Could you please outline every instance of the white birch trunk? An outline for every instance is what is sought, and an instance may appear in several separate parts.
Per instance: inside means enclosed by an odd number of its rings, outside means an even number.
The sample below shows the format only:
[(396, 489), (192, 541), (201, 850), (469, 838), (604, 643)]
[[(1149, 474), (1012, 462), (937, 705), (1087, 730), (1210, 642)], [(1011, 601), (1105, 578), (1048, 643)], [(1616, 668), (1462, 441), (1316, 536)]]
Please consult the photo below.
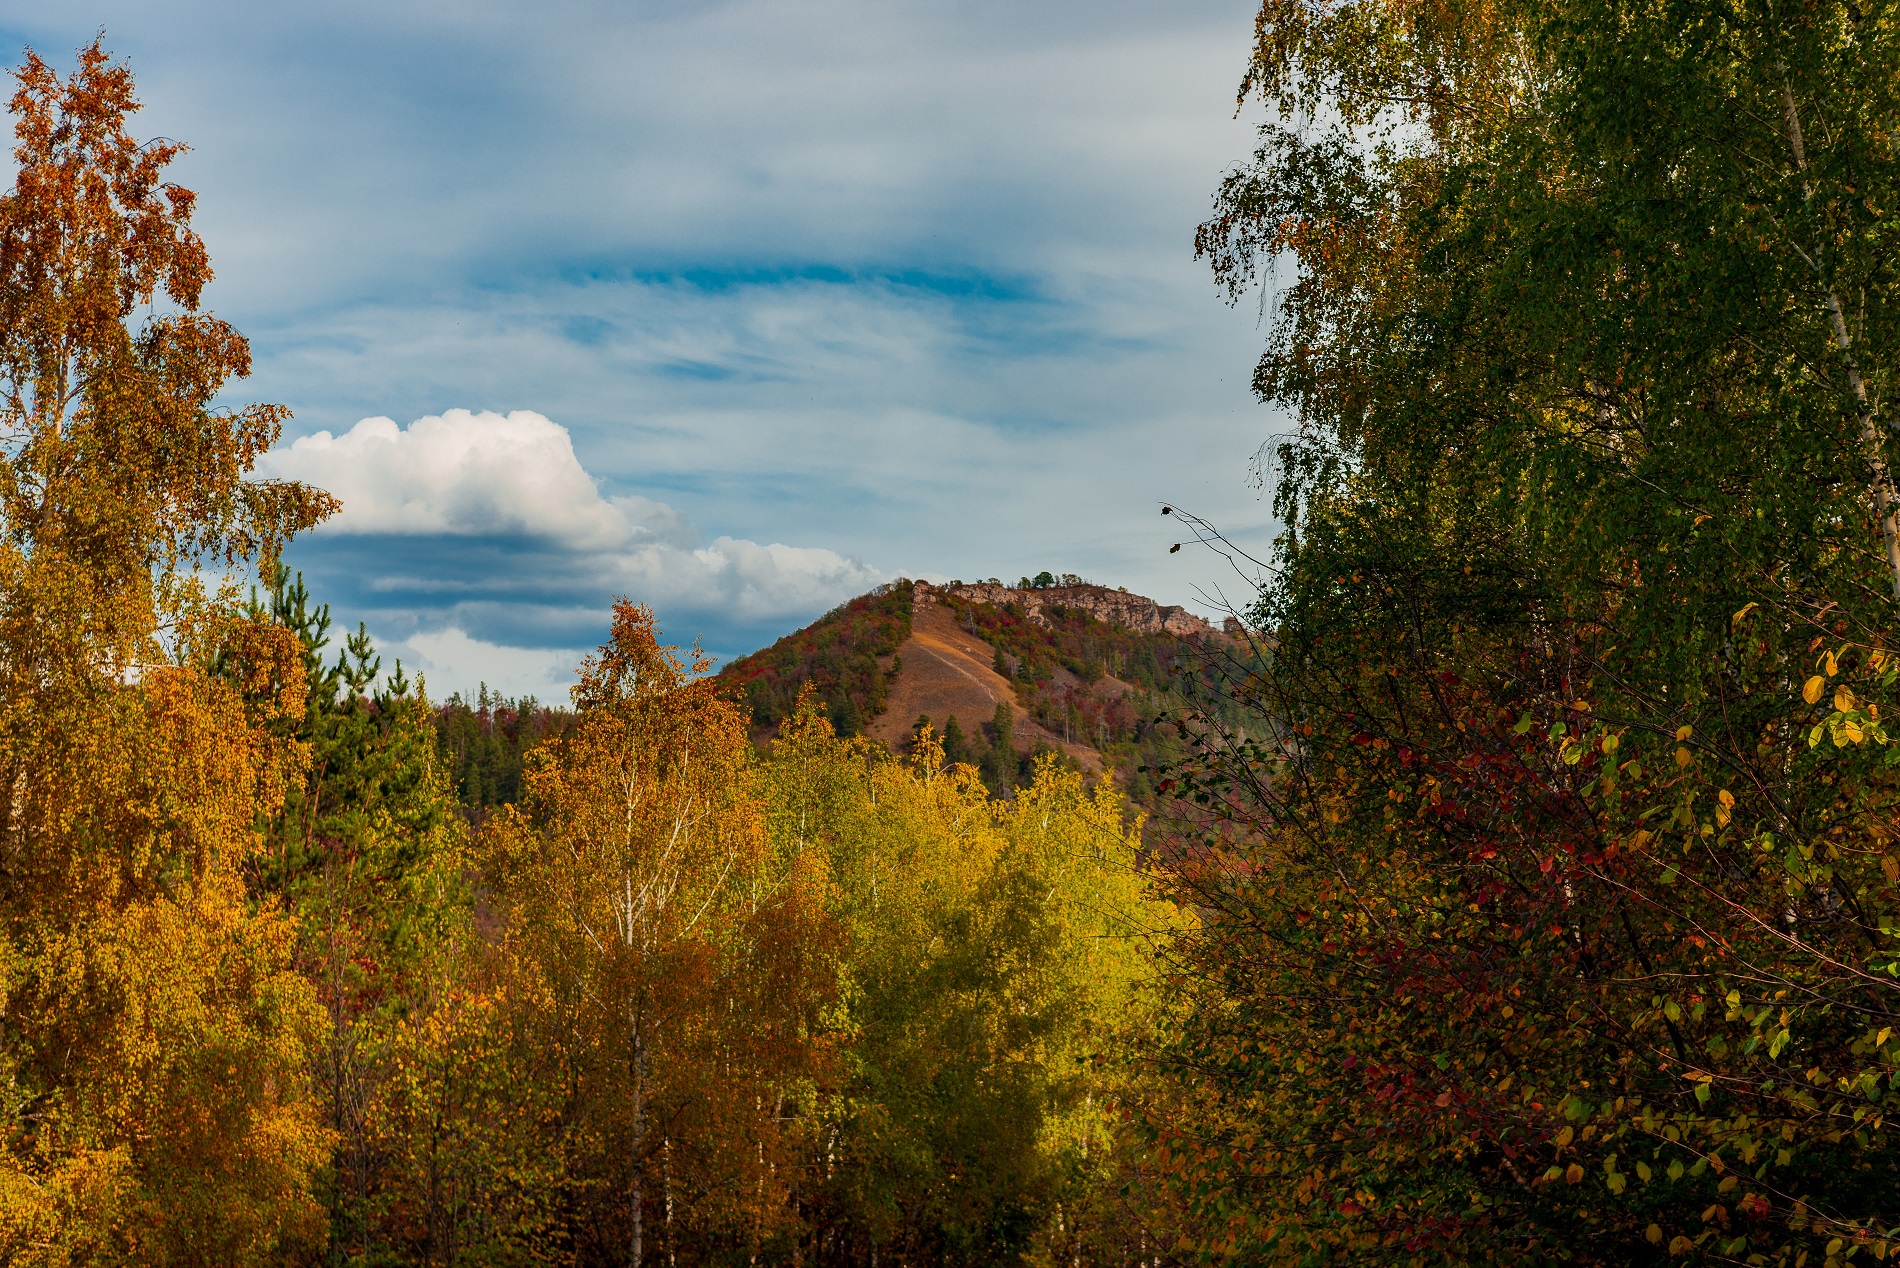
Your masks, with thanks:
[[(1863, 448), (1872, 469), (1872, 484), (1878, 517), (1896, 602), (1900, 602), (1900, 526), (1897, 522), (1895, 489), (1891, 472), (1884, 456), (1883, 439), (1875, 420), (1871, 401), (1852, 347), (1852, 337), (1845, 321), (1843, 306), (1831, 277), (1827, 276), (1818, 257), (1807, 261), (1821, 279), (1833, 339), (1842, 357), (1854, 406)], [(1802, 182), (1804, 202), (1812, 198), (1806, 175), (1808, 167), (1798, 109), (1785, 77), (1781, 89), (1787, 135)]]
[(670, 1169), (670, 1138), (663, 1138), (662, 1147), (662, 1172), (664, 1224), (668, 1266), (672, 1268), (676, 1265), (676, 1247), (673, 1230), (673, 1198)]

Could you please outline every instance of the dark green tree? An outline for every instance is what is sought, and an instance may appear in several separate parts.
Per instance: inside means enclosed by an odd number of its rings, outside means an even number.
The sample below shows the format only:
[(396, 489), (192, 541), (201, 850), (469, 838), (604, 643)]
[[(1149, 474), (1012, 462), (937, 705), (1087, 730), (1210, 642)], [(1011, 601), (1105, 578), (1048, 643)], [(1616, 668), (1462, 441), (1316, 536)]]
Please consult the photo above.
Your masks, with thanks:
[(948, 718), (943, 731), (942, 741), (945, 763), (950, 764), (969, 762), (971, 756), (970, 745), (957, 717), (953, 714)]
[(251, 600), (255, 615), (291, 630), (301, 642), (310, 686), (305, 716), (293, 735), (310, 753), (304, 777), (289, 790), (255, 881), (260, 891), (277, 896), (300, 920), (299, 965), (315, 982), (331, 1023), (315, 1072), (338, 1143), (323, 1194), (331, 1216), (331, 1249), (336, 1260), (375, 1254), (385, 1241), (376, 1217), (383, 1162), (371, 1145), (365, 1113), (386, 1070), (385, 1040), (389, 1027), (428, 993), (438, 958), (467, 920), (469, 902), (462, 876), (465, 832), (437, 753), (433, 713), (400, 664), (380, 686), (381, 661), (363, 624), (345, 639), (334, 660), (325, 657), (332, 620), (328, 604), (314, 606), (302, 577), (277, 566), (268, 595)]
[(1264, 454), (1285, 531), (1252, 626), (1270, 632), (1272, 661), (1234, 688), (1257, 712), (1244, 740), (1203, 717), (1171, 858), (1204, 926), (1182, 949), (1181, 981), (1201, 984), (1170, 1057), (1186, 1091), (1156, 1123), (1211, 1253), (1271, 1263), (1801, 1263), (1892, 1253), (1895, 1108), (1896, 803), (1894, 574), (1885, 397), (1900, 353), (1900, 12), (1892, 5), (1561, 0), (1423, 8), (1377, 0), (1324, 6), (1266, 0), (1246, 88), (1273, 107), (1256, 160), (1228, 178), (1198, 244), (1237, 295), (1272, 266), (1291, 268), (1254, 386), (1299, 424)]

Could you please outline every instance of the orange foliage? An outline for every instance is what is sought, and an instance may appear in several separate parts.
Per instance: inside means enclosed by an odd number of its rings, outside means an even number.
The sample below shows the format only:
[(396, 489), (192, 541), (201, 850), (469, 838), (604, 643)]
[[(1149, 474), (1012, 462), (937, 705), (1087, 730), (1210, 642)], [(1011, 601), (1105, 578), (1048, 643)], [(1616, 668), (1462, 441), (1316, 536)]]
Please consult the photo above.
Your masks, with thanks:
[[(302, 708), (303, 672), (284, 633), (248, 626), (198, 579), (194, 558), (253, 559), (327, 511), (329, 499), (300, 486), (251, 483), (244, 473), (279, 433), (281, 407), (211, 408), (226, 380), (248, 370), (248, 351), (237, 331), (195, 309), (210, 266), (188, 219), (193, 196), (161, 179), (178, 145), (139, 146), (123, 126), (134, 103), (129, 74), (93, 44), (67, 81), (31, 54), (19, 75), (15, 190), (0, 203), (0, 517), (0, 995), (0, 1258), (8, 1262), (271, 1262), (316, 1231), (308, 1181), (327, 1147), (306, 1091), (305, 1047), (316, 1017), (310, 988), (290, 970), (291, 924), (278, 912), (248, 905), (238, 869), (259, 847), (258, 818), (276, 803), (300, 751), (270, 734), (275, 719)], [(170, 304), (134, 331), (125, 323), (139, 303)]]
[(771, 859), (743, 713), (657, 639), (650, 610), (624, 601), (616, 605), (612, 641), (581, 670), (575, 726), (529, 758), (526, 808), (498, 815), (489, 832), (516, 996), (530, 1005), (552, 1084), (566, 1090), (558, 1143), (570, 1230), (597, 1252), (638, 1264), (655, 1237), (645, 1222), (657, 1210), (669, 1248), (685, 1237), (757, 1245), (787, 1220), (791, 1146), (783, 1137), (785, 1099), (815, 1052), (803, 1039), (822, 994), (806, 982), (823, 960), (822, 868), (815, 858)]

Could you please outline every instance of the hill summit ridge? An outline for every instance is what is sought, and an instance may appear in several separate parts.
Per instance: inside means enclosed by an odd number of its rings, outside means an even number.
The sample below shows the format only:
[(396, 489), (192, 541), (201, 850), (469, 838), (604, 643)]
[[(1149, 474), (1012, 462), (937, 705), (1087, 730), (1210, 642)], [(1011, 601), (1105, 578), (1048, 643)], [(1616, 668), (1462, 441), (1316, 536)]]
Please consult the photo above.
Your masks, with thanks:
[(913, 582), (913, 603), (941, 602), (940, 595), (995, 607), (1014, 605), (1030, 622), (1046, 628), (1052, 624), (1044, 609), (1061, 608), (1084, 612), (1097, 620), (1136, 633), (1196, 637), (1215, 633), (1209, 622), (1177, 605), (1163, 605), (1147, 597), (1095, 584), (1082, 584), (1020, 587), (993, 582), (934, 584), (920, 581)]

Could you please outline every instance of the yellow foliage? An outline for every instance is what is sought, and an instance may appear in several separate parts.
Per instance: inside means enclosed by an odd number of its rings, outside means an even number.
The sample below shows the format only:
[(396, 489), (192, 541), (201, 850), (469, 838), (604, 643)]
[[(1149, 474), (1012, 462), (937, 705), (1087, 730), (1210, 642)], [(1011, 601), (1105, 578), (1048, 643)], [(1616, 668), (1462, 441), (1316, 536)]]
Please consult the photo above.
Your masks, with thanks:
[[(272, 725), (303, 701), (302, 669), (282, 633), (249, 625), (200, 582), (193, 559), (254, 560), (334, 504), (302, 486), (248, 482), (249, 465), (274, 441), (285, 412), (277, 407), (212, 408), (225, 380), (248, 371), (248, 350), (237, 331), (196, 310), (209, 262), (188, 221), (193, 196), (162, 179), (177, 144), (139, 145), (124, 129), (133, 102), (130, 77), (93, 44), (65, 82), (32, 54), (18, 75), (14, 188), (0, 206), (0, 426), (8, 434), (0, 479), (0, 965), (6, 1025), (0, 1057), (0, 1260), (12, 1264), (278, 1263), (320, 1232), (309, 1183), (329, 1144), (308, 1091), (307, 1046), (318, 1016), (310, 986), (291, 969), (291, 922), (247, 898), (241, 873), (300, 753)], [(160, 293), (174, 311), (129, 330), (126, 318)]]

